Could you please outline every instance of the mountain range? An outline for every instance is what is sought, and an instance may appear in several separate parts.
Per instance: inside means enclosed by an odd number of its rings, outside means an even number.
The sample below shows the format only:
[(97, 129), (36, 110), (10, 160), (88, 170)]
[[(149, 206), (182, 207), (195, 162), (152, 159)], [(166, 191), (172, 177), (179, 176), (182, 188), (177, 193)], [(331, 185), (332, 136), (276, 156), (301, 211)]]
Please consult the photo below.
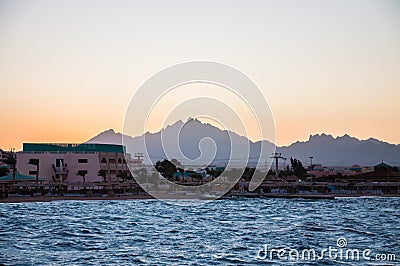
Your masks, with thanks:
[[(146, 133), (140, 136), (133, 137), (117, 133), (112, 129), (104, 131), (86, 142), (89, 143), (124, 144), (127, 148), (127, 152), (132, 154), (139, 153), (145, 153), (146, 147), (150, 157), (145, 161), (146, 165), (165, 158), (176, 158), (185, 165), (190, 163), (203, 164), (225, 165), (230, 157), (232, 163), (240, 164), (249, 158), (248, 164), (254, 166), (260, 158), (260, 151), (264, 151), (260, 161), (271, 161), (270, 156), (274, 149), (287, 158), (293, 157), (302, 161), (304, 165), (308, 165), (310, 161), (309, 157), (313, 155), (313, 164), (320, 164), (328, 166), (350, 166), (354, 164), (365, 166), (371, 166), (380, 163), (382, 159), (392, 165), (400, 165), (400, 145), (392, 144), (372, 138), (365, 140), (360, 140), (347, 134), (336, 138), (331, 135), (323, 134), (311, 135), (307, 141), (299, 141), (287, 146), (277, 147), (272, 143), (266, 140), (254, 142), (231, 131), (222, 130), (214, 126), (195, 119), (190, 119), (186, 122), (178, 121), (156, 133)], [(179, 154), (175, 149), (179, 146), (183, 154)], [(167, 157), (165, 150), (169, 152)]]

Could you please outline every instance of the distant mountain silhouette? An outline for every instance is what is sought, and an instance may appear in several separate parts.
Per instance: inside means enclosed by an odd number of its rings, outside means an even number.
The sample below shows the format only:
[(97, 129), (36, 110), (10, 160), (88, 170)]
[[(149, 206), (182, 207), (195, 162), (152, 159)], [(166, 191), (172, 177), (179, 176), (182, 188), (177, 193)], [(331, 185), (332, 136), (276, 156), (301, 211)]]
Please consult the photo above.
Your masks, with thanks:
[[(257, 163), (262, 146), (264, 150), (272, 151), (276, 147), (272, 143), (267, 141), (259, 142), (253, 142), (242, 136), (230, 131), (222, 130), (209, 124), (204, 124), (195, 119), (191, 119), (185, 122), (179, 121), (166, 127), (159, 132), (155, 133), (146, 133), (139, 137), (124, 136), (120, 133), (116, 133), (111, 129), (103, 132), (88, 141), (88, 143), (96, 143), (121, 144), (123, 141), (127, 148), (127, 152), (133, 154), (137, 152), (145, 153), (144, 137), (146, 140), (146, 147), (152, 163), (163, 158), (176, 158), (185, 165), (192, 163), (194, 159), (197, 166), (210, 163), (214, 165), (225, 165), (230, 157), (234, 165), (239, 165), (244, 162), (249, 158), (249, 164), (254, 166)], [(183, 154), (174, 153), (166, 155), (163, 150), (169, 151), (174, 151), (174, 147), (178, 147), (178, 143)], [(150, 163), (150, 161), (145, 161), (145, 163)], [(215, 158), (213, 152), (215, 150)], [(264, 160), (268, 158), (265, 156)]]
[[(193, 160), (200, 157), (199, 164), (211, 160), (206, 156), (201, 158), (201, 148), (205, 151), (216, 151), (215, 157), (212, 164), (219, 165), (225, 165), (228, 157), (239, 163), (250, 157), (249, 165), (256, 165), (262, 145), (264, 150), (271, 151), (275, 145), (268, 141), (253, 142), (242, 136), (230, 131), (225, 131), (209, 124), (205, 124), (195, 119), (191, 119), (185, 122), (179, 121), (169, 126), (156, 133), (146, 133), (138, 137), (124, 136), (111, 129), (103, 132), (89, 140), (88, 143), (98, 143), (121, 144), (123, 138), (128, 152), (132, 154), (136, 152), (145, 152), (144, 137), (147, 144), (147, 150), (152, 162), (165, 158), (176, 158), (184, 164), (188, 163), (183, 157)], [(276, 147), (276, 152), (281, 152), (284, 157), (293, 157), (301, 160), (304, 164), (308, 164), (310, 155), (314, 157), (313, 163), (331, 166), (349, 166), (354, 164), (365, 165), (375, 165), (383, 159), (388, 163), (394, 165), (400, 165), (400, 145), (391, 144), (375, 139), (362, 140), (346, 135), (335, 138), (330, 135), (322, 134), (320, 135), (310, 135), (309, 140), (302, 142), (296, 142), (288, 146)], [(183, 156), (172, 154), (165, 155), (161, 143), (162, 138), (165, 150), (170, 151), (173, 144), (179, 143)], [(231, 155), (231, 143), (236, 145)], [(269, 155), (261, 159), (262, 161), (269, 160)], [(245, 153), (250, 147), (249, 154)], [(203, 156), (208, 153), (204, 151)]]
[(299, 159), (304, 162), (309, 162), (309, 156), (314, 156), (313, 164), (319, 163), (324, 165), (335, 166), (349, 166), (353, 164), (358, 164), (366, 166), (370, 166), (375, 165), (383, 159), (388, 163), (394, 165), (400, 165), (400, 145), (391, 144), (372, 138), (365, 140), (360, 140), (346, 134), (343, 136), (334, 138), (332, 135), (320, 134), (322, 135), (310, 135), (309, 140), (304, 142), (297, 142), (285, 147), (278, 148), (278, 150), (287, 156), (291, 156)]

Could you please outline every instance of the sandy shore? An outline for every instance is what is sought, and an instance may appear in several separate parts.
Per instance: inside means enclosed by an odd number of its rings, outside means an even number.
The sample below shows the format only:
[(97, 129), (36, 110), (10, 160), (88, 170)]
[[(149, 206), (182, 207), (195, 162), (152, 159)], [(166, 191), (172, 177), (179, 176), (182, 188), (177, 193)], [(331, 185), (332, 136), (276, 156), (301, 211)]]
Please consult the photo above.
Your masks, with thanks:
[(148, 195), (123, 195), (109, 196), (105, 195), (107, 196), (38, 196), (30, 197), (32, 196), (20, 197), (12, 197), (1, 199), (0, 198), (0, 203), (10, 203), (33, 202), (44, 202), (72, 200), (76, 200), (80, 201), (87, 200), (135, 200), (152, 199), (154, 198)]
[[(147, 195), (114, 195), (112, 196), (105, 195), (101, 196), (32, 196), (34, 197), (28, 196), (11, 197), (0, 199), (0, 203), (12, 203), (35, 202), (43, 202), (62, 201), (75, 200), (79, 201), (94, 200), (139, 200), (154, 199), (154, 197)], [(297, 198), (312, 199), (326, 199), (345, 198), (370, 197), (400, 197), (400, 195), (398, 194), (372, 195), (374, 194), (339, 194), (317, 195), (307, 195), (299, 194), (285, 195), (271, 194), (269, 195), (263, 195), (258, 197), (265, 198), (282, 198), (293, 199)], [(220, 199), (246, 198), (246, 195), (242, 195), (240, 196), (224, 196)], [(168, 197), (163, 198), (168, 200)], [(177, 199), (176, 197), (173, 199)]]

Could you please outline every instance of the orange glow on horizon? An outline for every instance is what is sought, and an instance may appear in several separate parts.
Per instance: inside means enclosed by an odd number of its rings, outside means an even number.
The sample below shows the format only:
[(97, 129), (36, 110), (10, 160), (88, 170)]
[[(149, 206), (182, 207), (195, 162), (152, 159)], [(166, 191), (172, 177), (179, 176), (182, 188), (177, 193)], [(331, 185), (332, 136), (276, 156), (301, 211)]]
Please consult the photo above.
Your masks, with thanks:
[[(13, 148), (20, 150), (23, 142), (68, 142), (81, 143), (110, 128), (122, 132), (125, 112), (136, 89), (153, 75), (169, 66), (185, 62), (199, 60), (218, 62), (231, 66), (247, 75), (258, 86), (270, 105), (275, 123), (277, 146), (288, 145), (296, 141), (306, 141), (310, 134), (324, 133), (339, 136), (346, 134), (361, 139), (374, 138), (394, 144), (400, 144), (400, 125), (398, 118), (400, 111), (400, 48), (400, 4), (389, 1), (354, 1), (292, 2), (290, 7), (280, 1), (229, 2), (209, 1), (202, 3), (170, 1), (167, 13), (164, 6), (145, 1), (128, 1), (120, 5), (110, 1), (97, 2), (95, 10), (88, 1), (4, 1), (0, 3), (0, 77), (1, 113), (0, 148), (6, 150)], [(250, 139), (259, 141), (260, 137), (250, 115), (230, 95), (212, 90), (217, 98), (232, 102), (248, 126)], [(156, 116), (148, 130), (157, 130), (165, 123)], [(173, 101), (168, 100), (161, 105), (159, 113), (167, 112)], [(232, 124), (230, 130), (244, 135), (240, 126)], [(170, 117), (168, 124), (181, 118), (178, 113)], [(197, 91), (202, 94), (206, 89), (202, 88)], [(178, 99), (180, 95), (173, 95), (172, 99)]]

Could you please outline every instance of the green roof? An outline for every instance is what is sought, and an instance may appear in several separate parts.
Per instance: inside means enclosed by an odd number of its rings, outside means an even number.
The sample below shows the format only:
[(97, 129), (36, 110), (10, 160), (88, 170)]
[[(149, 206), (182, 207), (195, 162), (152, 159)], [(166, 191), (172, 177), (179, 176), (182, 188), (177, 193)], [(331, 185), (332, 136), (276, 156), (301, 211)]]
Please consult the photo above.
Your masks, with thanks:
[(110, 144), (84, 143), (85, 144), (68, 144), (46, 143), (23, 143), (23, 152), (69, 152), (75, 153), (94, 152), (104, 152), (121, 153), (125, 153), (125, 146), (122, 145)]
[(375, 166), (377, 168), (381, 167), (384, 168), (391, 168), (391, 166), (383, 162)]

